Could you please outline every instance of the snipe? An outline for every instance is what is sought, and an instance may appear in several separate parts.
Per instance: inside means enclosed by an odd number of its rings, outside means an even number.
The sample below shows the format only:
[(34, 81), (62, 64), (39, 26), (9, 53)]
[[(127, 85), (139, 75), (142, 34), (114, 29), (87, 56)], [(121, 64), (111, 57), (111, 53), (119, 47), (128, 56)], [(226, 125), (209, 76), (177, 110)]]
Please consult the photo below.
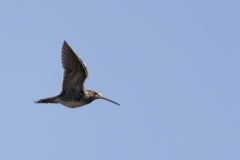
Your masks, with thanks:
[(104, 99), (118, 105), (121, 105), (113, 101), (102, 96), (99, 92), (92, 90), (85, 90), (84, 87), (84, 83), (89, 74), (86, 66), (79, 56), (76, 54), (66, 41), (64, 41), (62, 49), (62, 65), (64, 69), (62, 87), (62, 91), (59, 95), (52, 97), (41, 99), (37, 101), (34, 102), (39, 103), (59, 103), (67, 107), (73, 108), (82, 106), (90, 103), (94, 100), (97, 99)]

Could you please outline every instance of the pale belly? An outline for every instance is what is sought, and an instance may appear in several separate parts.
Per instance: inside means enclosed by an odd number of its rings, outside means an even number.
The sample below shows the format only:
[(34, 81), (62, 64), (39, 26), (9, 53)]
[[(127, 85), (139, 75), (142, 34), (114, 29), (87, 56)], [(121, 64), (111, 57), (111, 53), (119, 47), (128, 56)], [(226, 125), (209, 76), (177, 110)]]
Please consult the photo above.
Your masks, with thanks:
[(69, 102), (62, 101), (58, 102), (65, 106), (71, 108), (81, 107), (82, 106), (86, 104), (87, 103), (79, 102)]

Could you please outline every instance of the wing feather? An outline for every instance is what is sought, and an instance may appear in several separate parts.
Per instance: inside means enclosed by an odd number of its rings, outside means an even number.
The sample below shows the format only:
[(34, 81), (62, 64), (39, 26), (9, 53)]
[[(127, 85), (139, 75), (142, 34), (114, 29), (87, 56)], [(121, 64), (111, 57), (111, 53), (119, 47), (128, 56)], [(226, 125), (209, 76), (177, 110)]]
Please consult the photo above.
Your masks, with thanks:
[(64, 69), (63, 78), (62, 89), (62, 93), (70, 92), (74, 90), (74, 91), (78, 92), (82, 92), (84, 89), (84, 83), (89, 74), (86, 66), (79, 56), (76, 54), (66, 41), (64, 41), (62, 49), (62, 65)]

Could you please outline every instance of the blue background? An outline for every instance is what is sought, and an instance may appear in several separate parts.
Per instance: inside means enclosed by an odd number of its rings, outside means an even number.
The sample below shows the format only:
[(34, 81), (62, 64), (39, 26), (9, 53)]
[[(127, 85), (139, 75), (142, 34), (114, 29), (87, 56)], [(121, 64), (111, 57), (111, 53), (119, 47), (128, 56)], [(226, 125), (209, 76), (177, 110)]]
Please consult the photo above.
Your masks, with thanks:
[[(129, 1), (125, 0), (81, 1), (72, 0), (32, 1), (28, 0), (18, 1), (0, 1), (0, 42), (1, 46), (0, 57), (1, 76), (0, 83), (1, 92), (0, 131), (0, 159), (11, 160), (50, 160), (54, 159), (59, 160), (144, 160), (148, 159), (179, 160), (240, 160), (240, 155), (240, 98), (240, 62), (240, 34), (239, 27), (240, 3), (236, 0), (229, 1), (205, 0), (198, 1), (150, 0)], [(62, 81), (61, 50), (63, 40), (67, 41), (87, 65), (90, 75), (85, 84), (86, 89), (98, 90), (101, 94), (121, 104), (121, 106), (102, 100), (97, 100), (83, 107), (70, 109), (59, 104), (36, 104), (32, 101), (60, 94)]]

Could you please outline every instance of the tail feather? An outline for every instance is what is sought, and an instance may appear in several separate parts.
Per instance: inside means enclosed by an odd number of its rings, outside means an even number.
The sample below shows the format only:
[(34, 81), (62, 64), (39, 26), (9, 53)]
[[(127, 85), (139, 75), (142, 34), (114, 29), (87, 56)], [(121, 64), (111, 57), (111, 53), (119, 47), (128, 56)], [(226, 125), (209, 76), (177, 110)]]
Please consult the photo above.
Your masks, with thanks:
[(38, 100), (39, 101), (33, 101), (36, 103), (59, 103), (54, 100), (58, 97), (56, 95), (55, 97), (51, 97)]

